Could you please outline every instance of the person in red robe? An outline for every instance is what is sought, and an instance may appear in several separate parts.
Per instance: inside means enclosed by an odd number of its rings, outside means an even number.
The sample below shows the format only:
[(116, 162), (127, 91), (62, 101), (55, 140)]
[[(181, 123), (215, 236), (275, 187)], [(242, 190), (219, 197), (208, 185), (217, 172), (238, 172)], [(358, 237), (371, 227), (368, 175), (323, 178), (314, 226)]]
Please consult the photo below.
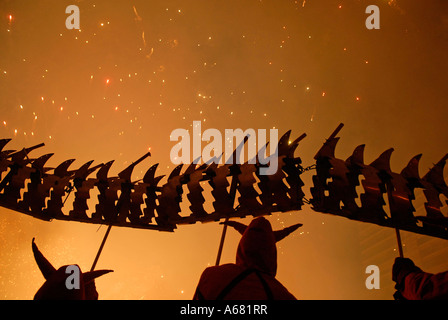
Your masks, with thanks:
[(396, 285), (397, 293), (394, 295), (396, 299), (413, 300), (448, 299), (448, 271), (435, 274), (425, 272), (415, 265), (412, 259), (396, 257), (392, 270), (392, 278)]
[(297, 224), (287, 228), (277, 231), (273, 231), (271, 225), (268, 220), (263, 217), (253, 219), (249, 226), (233, 221), (225, 222), (236, 229), (242, 236), (238, 246), (236, 257), (236, 263), (225, 264), (206, 268), (201, 275), (196, 291), (193, 298), (195, 300), (274, 300), (297, 300), (275, 277), (277, 270), (277, 254), (276, 243), (301, 226), (303, 224)]

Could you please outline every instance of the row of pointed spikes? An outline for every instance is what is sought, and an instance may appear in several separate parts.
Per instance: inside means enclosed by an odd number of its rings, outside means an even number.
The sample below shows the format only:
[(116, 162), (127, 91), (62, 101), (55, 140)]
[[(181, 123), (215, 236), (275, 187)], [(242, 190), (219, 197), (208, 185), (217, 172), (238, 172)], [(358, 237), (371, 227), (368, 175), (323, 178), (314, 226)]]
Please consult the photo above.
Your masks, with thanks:
[[(67, 170), (76, 159), (70, 159), (63, 162), (55, 168), (49, 167), (45, 167), (46, 162), (55, 154), (53, 153), (45, 154), (35, 159), (29, 159), (28, 154), (32, 151), (45, 145), (42, 143), (28, 148), (24, 148), (20, 151), (8, 150), (2, 150), (11, 139), (0, 139), (0, 159), (11, 158), (12, 162), (22, 166), (31, 164), (31, 167), (43, 173), (53, 170), (53, 175), (61, 178), (73, 175), (73, 179), (85, 179), (92, 173), (97, 170), (97, 179), (102, 180), (107, 180), (109, 171), (114, 161), (114, 160), (105, 163), (101, 163), (93, 167), (90, 167), (94, 160), (89, 161), (75, 170)], [(290, 140), (291, 129), (280, 138), (277, 147), (279, 157), (282, 156), (293, 157), (296, 149), (300, 141), (307, 136), (304, 133), (292, 142)], [(147, 153), (120, 172), (118, 174), (118, 178), (122, 179), (127, 182), (131, 182), (131, 177), (134, 167), (151, 155), (149, 151)], [(184, 173), (186, 175), (190, 174), (197, 169), (203, 169), (209, 166), (212, 168), (218, 166), (217, 163), (222, 155), (218, 158), (213, 158), (197, 168), (198, 159), (194, 160), (187, 168)], [(149, 168), (142, 179), (144, 183), (156, 185), (165, 175), (155, 177), (156, 170), (159, 164), (157, 163)], [(180, 175), (182, 169), (185, 164), (180, 164), (174, 168), (168, 177), (168, 180)], [(241, 149), (247, 140), (247, 135), (244, 140), (235, 150), (232, 155), (233, 161), (230, 163), (236, 163), (237, 152)], [(265, 150), (270, 142), (260, 149)]]
[[(404, 177), (417, 183), (421, 180), (427, 181), (434, 185), (440, 189), (447, 187), (443, 177), (443, 172), (445, 164), (448, 159), (448, 152), (421, 178), (419, 172), (419, 164), (422, 154), (419, 154), (410, 159), (407, 165), (400, 173)], [(344, 124), (340, 124), (338, 127), (326, 141), (321, 149), (317, 153), (313, 159), (324, 158), (334, 158), (336, 145), (340, 138), (336, 136)], [(368, 165), (373, 167), (380, 171), (384, 171), (388, 173), (392, 172), (390, 165), (390, 161), (394, 148), (389, 148), (379, 155), (380, 156)], [(351, 156), (346, 159), (346, 163), (355, 166), (362, 167), (366, 166), (364, 159), (365, 144), (361, 144), (355, 148)]]

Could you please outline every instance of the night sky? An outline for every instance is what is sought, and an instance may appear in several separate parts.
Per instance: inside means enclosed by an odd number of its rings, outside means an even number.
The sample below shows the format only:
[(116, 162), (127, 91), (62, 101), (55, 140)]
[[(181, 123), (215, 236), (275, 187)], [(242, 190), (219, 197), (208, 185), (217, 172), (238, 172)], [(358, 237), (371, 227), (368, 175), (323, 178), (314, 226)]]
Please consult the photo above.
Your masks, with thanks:
[[(298, 1), (247, 0), (243, 1), (118, 1), (0, 0), (0, 138), (12, 138), (6, 149), (19, 149), (44, 142), (45, 148), (33, 152), (33, 156), (55, 153), (47, 165), (53, 166), (74, 157), (73, 169), (92, 159), (95, 164), (115, 160), (110, 172), (114, 176), (150, 149), (152, 156), (136, 167), (132, 180), (140, 180), (152, 164), (159, 163), (158, 174), (169, 174), (174, 167), (170, 159), (171, 131), (178, 128), (191, 129), (194, 121), (201, 121), (202, 129), (279, 129), (279, 136), (291, 128), (293, 138), (306, 133), (296, 152), (306, 166), (313, 164), (313, 156), (340, 122), (344, 123), (335, 155), (345, 160), (359, 144), (366, 144), (365, 162), (370, 163), (387, 148), (395, 147), (391, 162), (392, 171), (400, 172), (414, 155), (424, 153), (420, 163), (421, 177), (448, 152), (448, 87), (448, 2), (443, 0), (415, 1), (302, 0)], [(391, 267), (397, 254), (394, 230), (314, 212), (305, 204), (301, 211), (274, 214), (268, 218), (275, 230), (299, 222), (305, 225), (278, 244), (278, 278), (298, 299), (392, 299)], [(116, 271), (96, 280), (100, 299), (191, 299), (202, 271), (215, 262), (222, 226), (216, 223), (180, 226), (172, 233), (113, 227), (97, 267)], [(32, 238), (55, 267), (76, 263), (86, 272), (90, 268), (106, 228), (82, 223), (58, 221), (45, 222), (0, 207), (0, 299), (31, 299), (44, 280), (34, 261), (31, 249)], [(447, 241), (402, 232), (405, 255), (427, 272), (447, 271)], [(239, 236), (234, 230), (228, 230), (221, 263), (234, 262)], [(371, 264), (379, 265), (381, 272), (381, 289), (367, 290), (365, 268)], [(365, 8), (372, 3), (380, 8), (380, 30), (367, 30)], [(80, 30), (65, 28), (66, 6), (76, 4), (80, 10)], [(312, 171), (303, 174), (305, 197), (310, 198)], [(420, 196), (417, 214), (425, 215)], [(96, 196), (91, 195), (89, 206), (94, 209)], [(211, 208), (212, 196), (207, 196), (206, 210)], [(448, 217), (447, 206), (441, 210)]]

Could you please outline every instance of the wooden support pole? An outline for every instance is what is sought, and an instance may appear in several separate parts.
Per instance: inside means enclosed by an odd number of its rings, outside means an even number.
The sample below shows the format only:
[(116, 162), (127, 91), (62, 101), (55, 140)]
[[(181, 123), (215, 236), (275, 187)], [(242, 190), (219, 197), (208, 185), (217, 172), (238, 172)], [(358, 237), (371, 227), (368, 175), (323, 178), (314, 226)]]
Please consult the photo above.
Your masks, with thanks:
[[(220, 262), (221, 257), (225, 238), (227, 229), (227, 223), (230, 217), (226, 217), (225, 222), (224, 224), (219, 247), (216, 261), (215, 265), (218, 266)], [(230, 195), (232, 206), (233, 207), (236, 194), (236, 190), (238, 182), (237, 177), (236, 175), (232, 177), (232, 179), (231, 186), (229, 195)]]
[(112, 225), (109, 225), (104, 236), (101, 244), (98, 251), (91, 268), (90, 271), (94, 271), (95, 268), (100, 256), (104, 246), (109, 234), (112, 227)]
[(397, 228), (395, 228), (397, 240), (399, 253), (399, 255), (402, 259), (404, 257), (402, 243), (400, 234), (400, 230)]

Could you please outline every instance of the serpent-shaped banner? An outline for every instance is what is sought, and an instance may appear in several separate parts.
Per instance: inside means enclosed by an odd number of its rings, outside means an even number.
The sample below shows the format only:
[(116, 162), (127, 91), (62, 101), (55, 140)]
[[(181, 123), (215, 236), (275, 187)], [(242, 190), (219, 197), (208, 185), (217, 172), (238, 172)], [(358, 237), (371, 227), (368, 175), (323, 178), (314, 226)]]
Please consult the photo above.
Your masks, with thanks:
[[(334, 153), (342, 123), (326, 141), (315, 156), (315, 165), (304, 168), (300, 157), (294, 155), (300, 141), (304, 138), (305, 133), (291, 142), (289, 130), (280, 138), (277, 145), (278, 169), (273, 175), (260, 175), (261, 163), (225, 164), (210, 163), (185, 165), (178, 165), (162, 184), (163, 175), (156, 175), (158, 163), (149, 168), (141, 181), (131, 181), (133, 168), (151, 154), (146, 154), (114, 177), (109, 177), (108, 173), (113, 161), (91, 167), (93, 160), (74, 170), (68, 170), (74, 159), (64, 161), (54, 169), (44, 166), (53, 154), (45, 154), (36, 158), (30, 158), (30, 152), (43, 146), (42, 144), (16, 151), (3, 149), (11, 139), (0, 139), (0, 205), (36, 218), (49, 221), (53, 219), (166, 231), (173, 231), (177, 225), (216, 221), (225, 218), (266, 215), (275, 212), (299, 211), (305, 203), (309, 203), (314, 211), (342, 216), (347, 218), (441, 238), (448, 239), (448, 218), (442, 215), (440, 195), (448, 196), (448, 188), (442, 175), (448, 153), (420, 179), (418, 165), (421, 155), (416, 155), (400, 173), (391, 172), (390, 159), (393, 149), (387, 150), (368, 166), (363, 159), (364, 145), (358, 146), (347, 160), (335, 158)], [(414, 215), (415, 188), (422, 188), (426, 201), (424, 205), (427, 215)], [(312, 178), (311, 199), (305, 199), (301, 174), (310, 169), (316, 170)], [(210, 184), (214, 212), (206, 212), (203, 183)], [(185, 185), (190, 212), (186, 214), (180, 209)], [(93, 210), (89, 210), (87, 202), (93, 189), (97, 194), (98, 201)], [(66, 213), (63, 209), (68, 196), (74, 190), (73, 209)], [(361, 184), (364, 193), (357, 194), (356, 187)], [(383, 209), (386, 204), (384, 196), (388, 201), (388, 210)], [(97, 177), (90, 177), (95, 171)]]

